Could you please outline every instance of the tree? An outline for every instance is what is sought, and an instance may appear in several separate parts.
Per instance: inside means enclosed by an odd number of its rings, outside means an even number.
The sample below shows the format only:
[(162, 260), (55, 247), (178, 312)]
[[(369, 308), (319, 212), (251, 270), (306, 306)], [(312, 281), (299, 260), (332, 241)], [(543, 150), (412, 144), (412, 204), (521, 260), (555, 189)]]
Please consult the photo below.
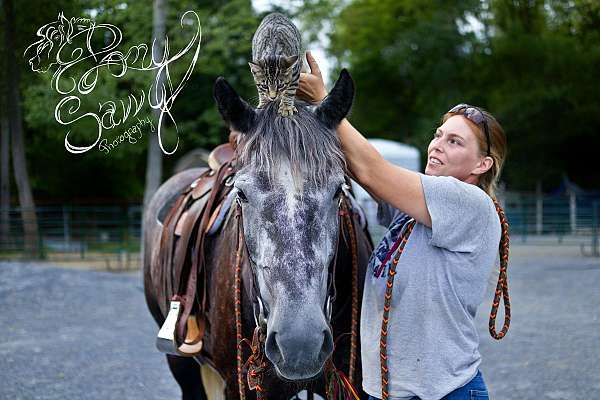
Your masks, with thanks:
[(331, 18), (328, 50), (336, 59), (336, 69), (348, 67), (357, 86), (355, 102), (350, 119), (365, 135), (390, 138), (413, 144), (424, 151), (442, 114), (455, 104), (465, 102), (481, 106), (491, 111), (504, 127), (508, 138), (509, 153), (503, 176), (508, 188), (515, 190), (532, 190), (538, 181), (543, 181), (545, 189), (557, 187), (564, 173), (584, 188), (598, 188), (597, 168), (592, 164), (600, 139), (597, 133), (600, 128), (600, 99), (594, 91), (600, 78), (600, 4), (587, 0), (500, 0), (478, 1), (352, 0), (347, 2), (318, 0), (309, 0), (324, 12), (318, 17), (313, 10), (298, 13), (306, 22), (305, 27), (318, 31), (323, 25), (314, 21)]
[[(336, 59), (336, 71), (345, 66), (349, 68), (357, 87), (355, 102), (350, 119), (367, 135), (399, 140), (413, 144), (424, 149), (441, 114), (458, 101), (465, 100), (465, 94), (469, 79), (467, 72), (471, 55), (477, 45), (476, 36), (471, 32), (463, 30), (469, 16), (479, 11), (477, 1), (453, 1), (449, 2), (402, 0), (355, 0), (342, 7), (332, 19), (328, 50)], [(315, 20), (314, 15), (310, 15), (310, 20)]]
[(475, 76), (473, 91), (479, 91), (486, 105), (499, 119), (506, 131), (509, 142), (509, 156), (504, 176), (512, 189), (533, 189), (539, 180), (547, 190), (557, 187), (565, 174), (579, 185), (590, 189), (598, 187), (596, 168), (592, 161), (597, 157), (596, 150), (600, 143), (597, 133), (600, 128), (600, 100), (594, 92), (600, 74), (597, 66), (600, 62), (600, 45), (598, 41), (598, 25), (590, 25), (587, 21), (599, 21), (600, 7), (591, 8), (592, 1), (492, 1), (490, 17), (486, 22), (493, 34), (489, 39), (488, 51), (477, 54), (475, 62), (478, 72)]
[(21, 98), (19, 89), (20, 75), (15, 56), (15, 15), (12, 0), (4, 0), (3, 3), (6, 33), (4, 37), (5, 41), (6, 72), (5, 76), (6, 100), (8, 119), (12, 142), (12, 155), (14, 175), (17, 186), (25, 239), (25, 249), (32, 256), (38, 248), (38, 226), (35, 206), (29, 181), (25, 156), (25, 147), (21, 111)]
[[(175, 154), (167, 156), (161, 153), (163, 176), (168, 177), (176, 160), (190, 150), (198, 147), (211, 148), (227, 139), (228, 132), (217, 110), (212, 97), (213, 82), (220, 75), (224, 76), (251, 102), (256, 93), (247, 63), (250, 53), (252, 35), (259, 22), (249, 0), (205, 1), (200, 5), (192, 0), (170, 0), (165, 15), (165, 34), (168, 38), (171, 56), (188, 43), (191, 29), (181, 27), (180, 18), (184, 11), (193, 10), (198, 13), (202, 27), (202, 41), (199, 59), (189, 80), (175, 102), (172, 111), (178, 127), (179, 147)], [(32, 184), (37, 197), (54, 203), (109, 202), (141, 203), (144, 196), (146, 167), (148, 163), (146, 150), (149, 146), (150, 134), (146, 130), (142, 140), (134, 145), (124, 144), (107, 155), (95, 149), (80, 155), (69, 154), (64, 148), (65, 127), (57, 124), (53, 117), (54, 109), (60, 98), (50, 87), (51, 74), (34, 74), (29, 69), (23, 87), (26, 130), (30, 139), (27, 150), (28, 160), (33, 168)], [(123, 41), (119, 48), (123, 50), (140, 43), (149, 43), (152, 30), (152, 10), (146, 3), (116, 0), (89, 0), (83, 5), (69, 7), (62, 4), (55, 9), (40, 7), (47, 15), (41, 16), (35, 15), (35, 22), (25, 21), (20, 35), (30, 44), (38, 27), (55, 19), (60, 6), (64, 8), (65, 16), (89, 16), (98, 24), (106, 22), (117, 26), (123, 31)], [(102, 83), (91, 93), (82, 98), (81, 110), (96, 111), (99, 103), (108, 100), (126, 99), (130, 93), (148, 89), (153, 79), (150, 73), (129, 73), (120, 79), (109, 79), (101, 74)], [(173, 82), (178, 82), (188, 65), (188, 59), (172, 64), (169, 71)], [(130, 125), (123, 126), (106, 132), (102, 135), (111, 141)], [(78, 135), (84, 135), (94, 127), (77, 126)], [(150, 109), (146, 104), (140, 114), (142, 118), (150, 116)], [(64, 171), (68, 171), (68, 179), (64, 178)], [(169, 149), (175, 142), (164, 145)]]
[(3, 112), (0, 115), (0, 135), (1, 139), (0, 148), (0, 248), (8, 243), (9, 239), (10, 223), (9, 219), (10, 197), (10, 167), (9, 163), (10, 159), (10, 133), (7, 119)]
[[(157, 135), (151, 135), (149, 139), (147, 151), (146, 176), (144, 194), (143, 205), (145, 209), (152, 196), (156, 191), (161, 183), (162, 171), (162, 153), (159, 147), (158, 139)], [(153, 49), (159, 57), (163, 54), (164, 46), (165, 27), (166, 15), (166, 0), (154, 0), (153, 15)], [(164, 84), (164, 74), (159, 74), (157, 69), (157, 84), (156, 91), (159, 98), (163, 91), (162, 87)], [(153, 110), (157, 121), (160, 114), (160, 110)]]

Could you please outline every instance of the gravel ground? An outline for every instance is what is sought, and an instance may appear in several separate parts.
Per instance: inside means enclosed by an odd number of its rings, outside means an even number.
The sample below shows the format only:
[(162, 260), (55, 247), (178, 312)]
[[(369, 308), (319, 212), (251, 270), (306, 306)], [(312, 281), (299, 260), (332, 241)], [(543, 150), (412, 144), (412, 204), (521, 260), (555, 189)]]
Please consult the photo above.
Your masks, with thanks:
[[(144, 303), (141, 273), (113, 273), (61, 268), (42, 264), (2, 262), (0, 269), (0, 399), (116, 399), (178, 399), (181, 393), (168, 368), (164, 356), (154, 349), (154, 341), (157, 328)], [(509, 268), (509, 286), (512, 305), (512, 324), (508, 336), (498, 343), (487, 334), (487, 318), (493, 294), (493, 284), (477, 318), (481, 341), (481, 350), (484, 360), (481, 368), (493, 399), (600, 399), (600, 259), (579, 257), (576, 253), (565, 255), (553, 248), (530, 250), (516, 247)]]
[(157, 327), (145, 305), (141, 274), (86, 271), (23, 263), (0, 263), (0, 399), (96, 399), (100, 400), (151, 399), (177, 399), (180, 395), (180, 391), (169, 370), (164, 356), (155, 350), (154, 343)]
[[(600, 399), (600, 278), (600, 260), (596, 258), (586, 258), (574, 254), (567, 256), (560, 255), (556, 248), (538, 248), (527, 254), (519, 248), (509, 264), (509, 291), (512, 308), (512, 322), (508, 335), (500, 341), (493, 340), (487, 331), (487, 320), (493, 292), (491, 284), (486, 302), (480, 307), (477, 319), (481, 341), (480, 350), (483, 357), (482, 371), (493, 399), (548, 399), (553, 400)], [(502, 323), (499, 316), (497, 324), (499, 330)]]

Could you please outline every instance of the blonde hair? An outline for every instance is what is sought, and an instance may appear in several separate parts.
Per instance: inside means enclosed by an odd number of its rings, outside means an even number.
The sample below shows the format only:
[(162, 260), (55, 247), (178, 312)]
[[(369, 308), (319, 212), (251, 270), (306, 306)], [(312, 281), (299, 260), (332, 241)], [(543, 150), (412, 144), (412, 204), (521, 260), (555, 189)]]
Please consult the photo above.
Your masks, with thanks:
[[(493, 164), (490, 169), (480, 176), (478, 186), (482, 188), (491, 198), (495, 199), (499, 179), (507, 153), (507, 141), (505, 133), (503, 129), (496, 119), (488, 111), (479, 108), (485, 116), (490, 136), (490, 156), (493, 160)], [(487, 142), (483, 125), (479, 125), (466, 118), (469, 123), (474, 129), (479, 146), (480, 152), (485, 155), (487, 150)], [(465, 109), (461, 109), (456, 112), (449, 112), (443, 115), (442, 120), (442, 124), (455, 115), (460, 115), (464, 114)]]

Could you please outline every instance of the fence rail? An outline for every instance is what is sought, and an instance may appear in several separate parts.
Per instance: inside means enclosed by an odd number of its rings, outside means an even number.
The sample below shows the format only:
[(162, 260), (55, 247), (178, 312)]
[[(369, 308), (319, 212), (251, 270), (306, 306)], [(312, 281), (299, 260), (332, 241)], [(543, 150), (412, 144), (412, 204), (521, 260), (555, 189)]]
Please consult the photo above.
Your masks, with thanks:
[[(37, 207), (36, 212), (38, 224), (38, 236), (33, 251), (27, 251), (21, 208), (12, 208), (0, 214), (0, 224), (9, 229), (7, 235), (0, 234), (0, 259), (35, 258), (57, 261), (74, 261), (99, 262), (109, 268), (139, 268), (142, 207), (138, 205), (128, 206), (65, 206)], [(501, 200), (510, 224), (511, 241), (513, 245), (526, 244), (581, 247), (582, 254), (600, 256), (599, 229), (600, 207), (600, 196), (570, 195), (537, 195), (529, 193), (507, 192)], [(374, 239), (380, 238), (386, 229), (378, 226), (373, 213), (374, 203), (364, 203)]]
[(142, 206), (53, 206), (36, 208), (38, 235), (32, 249), (27, 247), (24, 226), (32, 221), (22, 221), (22, 208), (10, 208), (0, 221), (0, 225), (5, 224), (9, 234), (0, 236), (0, 259), (29, 258), (38, 258), (57, 261), (81, 260), (102, 262), (109, 268), (116, 265), (120, 268), (135, 268), (135, 263), (139, 261)]
[(594, 195), (578, 195), (574, 194), (546, 195), (542, 196), (529, 193), (512, 193), (508, 192), (503, 201), (511, 229), (512, 243), (527, 243), (543, 245), (572, 245), (579, 246), (586, 255), (600, 256), (599, 239), (600, 196)]

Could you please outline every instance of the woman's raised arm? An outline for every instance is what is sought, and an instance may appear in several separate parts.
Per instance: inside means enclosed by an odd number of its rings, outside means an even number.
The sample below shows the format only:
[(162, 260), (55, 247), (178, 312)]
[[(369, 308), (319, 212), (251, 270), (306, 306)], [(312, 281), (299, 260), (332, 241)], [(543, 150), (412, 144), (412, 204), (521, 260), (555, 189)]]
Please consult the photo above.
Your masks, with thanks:
[[(350, 171), (361, 185), (370, 193), (380, 199), (401, 210), (425, 225), (431, 227), (431, 217), (427, 208), (420, 177), (418, 173), (395, 165), (385, 160), (360, 132), (353, 127), (348, 120), (344, 119), (338, 127), (337, 131)], [(315, 103), (322, 101), (327, 94), (319, 67), (311, 54), (307, 51), (307, 59), (311, 72), (301, 74), (297, 97)]]

